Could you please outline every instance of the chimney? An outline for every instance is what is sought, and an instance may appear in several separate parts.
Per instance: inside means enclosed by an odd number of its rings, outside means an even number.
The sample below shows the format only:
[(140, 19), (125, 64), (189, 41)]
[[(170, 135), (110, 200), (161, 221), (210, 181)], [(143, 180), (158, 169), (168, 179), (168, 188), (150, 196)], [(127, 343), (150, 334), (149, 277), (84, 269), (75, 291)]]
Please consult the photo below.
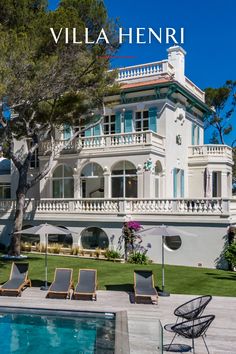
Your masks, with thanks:
[(168, 55), (168, 62), (174, 67), (175, 73), (175, 80), (179, 81), (180, 83), (185, 84), (185, 58), (186, 52), (182, 47), (178, 46), (173, 46), (167, 49)]

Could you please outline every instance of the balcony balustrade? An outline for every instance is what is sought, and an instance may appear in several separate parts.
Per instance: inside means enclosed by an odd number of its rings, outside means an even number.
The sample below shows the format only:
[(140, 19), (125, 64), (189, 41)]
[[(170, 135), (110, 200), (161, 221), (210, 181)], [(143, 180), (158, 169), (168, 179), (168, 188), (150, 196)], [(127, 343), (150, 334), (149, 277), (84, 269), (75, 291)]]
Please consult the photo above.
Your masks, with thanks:
[[(141, 132), (123, 133), (106, 135), (98, 136), (86, 137), (82, 137), (76, 138), (73, 142), (69, 143), (65, 140), (60, 140), (56, 141), (56, 150), (62, 150), (62, 154), (71, 153), (75, 153), (83, 149), (87, 150), (88, 149), (111, 148), (116, 147), (146, 145), (151, 145), (159, 147), (164, 150), (164, 137), (161, 136), (151, 131), (143, 131)], [(46, 141), (41, 144), (39, 150), (39, 154), (44, 154), (51, 149), (51, 145), (50, 141)]]
[(217, 144), (213, 145), (208, 144), (210, 145), (194, 145), (189, 147), (189, 157), (192, 158), (198, 159), (215, 158), (220, 158), (220, 159), (224, 158), (228, 160), (232, 161), (232, 150), (229, 146), (225, 145), (221, 145)]
[[(77, 214), (127, 214), (149, 215), (162, 214), (166, 214), (207, 215), (217, 215), (228, 214), (230, 202), (228, 199), (215, 198), (209, 199), (206, 198), (196, 199), (125, 199), (121, 198), (99, 199), (92, 198), (90, 199), (43, 199), (26, 201), (27, 207), (26, 212), (34, 211), (37, 214), (62, 214), (66, 213)], [(15, 209), (15, 200), (2, 200), (0, 203), (0, 212), (10, 212)]]

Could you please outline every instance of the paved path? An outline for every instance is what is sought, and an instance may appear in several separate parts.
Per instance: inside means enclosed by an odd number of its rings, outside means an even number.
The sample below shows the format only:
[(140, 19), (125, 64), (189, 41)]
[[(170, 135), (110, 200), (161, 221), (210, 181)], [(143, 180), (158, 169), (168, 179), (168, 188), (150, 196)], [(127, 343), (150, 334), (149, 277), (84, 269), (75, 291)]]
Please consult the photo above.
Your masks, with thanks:
[[(128, 293), (116, 291), (98, 291), (98, 298), (97, 302), (87, 301), (80, 301), (49, 299), (45, 299), (45, 292), (35, 288), (28, 288), (23, 292), (22, 297), (17, 298), (7, 297), (0, 297), (0, 306), (39, 307), (54, 309), (82, 310), (111, 312), (127, 310), (130, 351), (131, 354), (150, 354), (159, 353), (158, 349), (159, 333), (158, 318), (164, 324), (174, 322), (173, 309), (194, 297), (187, 295), (172, 295), (169, 297), (160, 297), (158, 305), (144, 304), (134, 304)], [(232, 298), (214, 297), (206, 309), (205, 314), (215, 314), (216, 318), (209, 329), (207, 335), (207, 343), (211, 354), (236, 354), (236, 297)], [(206, 350), (201, 339), (196, 340), (196, 354), (205, 354)], [(171, 333), (164, 332), (164, 343), (169, 343), (172, 337)], [(191, 344), (186, 338), (182, 343)], [(180, 338), (176, 342), (181, 343)]]

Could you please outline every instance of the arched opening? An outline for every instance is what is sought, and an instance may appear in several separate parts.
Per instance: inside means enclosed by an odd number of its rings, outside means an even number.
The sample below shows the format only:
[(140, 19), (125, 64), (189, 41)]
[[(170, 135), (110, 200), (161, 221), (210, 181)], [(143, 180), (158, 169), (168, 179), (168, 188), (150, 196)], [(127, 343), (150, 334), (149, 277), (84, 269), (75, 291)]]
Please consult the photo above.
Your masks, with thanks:
[(63, 164), (64, 165), (59, 165), (54, 171), (53, 173), (52, 182), (53, 198), (74, 198), (74, 185), (73, 170), (70, 166)]
[(115, 198), (119, 197), (122, 198), (136, 198), (137, 196), (137, 173), (136, 168), (131, 162), (127, 161), (120, 161), (113, 166), (111, 175), (112, 185), (112, 197)]
[[(21, 242), (30, 243), (28, 244), (35, 245), (40, 243), (40, 235), (32, 234), (23, 234), (22, 232), (21, 237)], [(24, 225), (22, 228), (22, 230), (25, 230), (29, 228), (33, 227), (33, 225)]]
[(82, 169), (81, 174), (80, 181), (81, 179), (81, 192), (82, 198), (103, 198), (104, 196), (104, 181), (103, 170), (101, 166), (99, 164), (95, 163), (89, 163)]
[(11, 164), (10, 160), (6, 159), (7, 158), (0, 157), (0, 175), (7, 175), (11, 174)]
[[(62, 246), (63, 247), (67, 248), (71, 247), (73, 243), (73, 239), (71, 234), (64, 234), (66, 235), (60, 234), (61, 235), (56, 234), (54, 235), (49, 235), (48, 238), (48, 243), (56, 243)], [(68, 230), (65, 226), (60, 226), (62, 225), (58, 226), (63, 229)]]
[(155, 198), (160, 198), (160, 177), (162, 170), (162, 166), (160, 162), (161, 161), (157, 161), (155, 165)]
[(90, 227), (88, 228), (83, 230), (81, 234), (81, 243), (83, 248), (88, 249), (97, 249), (95, 248), (105, 249), (109, 247), (109, 240), (107, 235), (102, 229), (95, 227)]
[(182, 243), (181, 237), (177, 235), (178, 236), (175, 236), (165, 237), (164, 241), (165, 245), (169, 250), (173, 251), (177, 250), (181, 247)]

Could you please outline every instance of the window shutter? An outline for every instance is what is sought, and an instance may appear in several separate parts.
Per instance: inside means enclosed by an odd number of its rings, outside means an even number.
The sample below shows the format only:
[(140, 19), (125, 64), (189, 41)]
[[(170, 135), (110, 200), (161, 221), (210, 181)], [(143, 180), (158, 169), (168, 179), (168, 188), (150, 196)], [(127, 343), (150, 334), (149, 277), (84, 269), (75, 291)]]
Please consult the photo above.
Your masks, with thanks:
[(127, 132), (132, 132), (132, 124), (133, 112), (131, 111), (125, 111), (124, 118), (124, 130), (127, 134)]
[(156, 107), (152, 107), (150, 108), (149, 109), (149, 130), (153, 131), (154, 132), (158, 131), (157, 130), (157, 109)]
[(192, 145), (195, 145), (195, 140), (194, 142), (195, 138), (194, 140), (195, 137), (195, 133), (194, 135), (195, 131), (195, 125), (196, 124), (192, 123)]
[(116, 112), (115, 115), (115, 133), (121, 133), (121, 112)]
[(200, 128), (201, 127), (197, 126), (197, 145), (200, 145)]
[(184, 198), (184, 170), (181, 170), (181, 198)]
[(99, 136), (100, 134), (100, 124), (98, 124), (92, 129), (94, 129), (93, 134), (95, 136)]
[(86, 130), (85, 131), (85, 137), (90, 137), (92, 134), (92, 129), (90, 128)]
[(70, 125), (66, 124), (64, 124), (63, 135), (64, 140), (69, 140), (71, 138), (72, 134), (72, 129)]
[(173, 197), (176, 198), (177, 196), (177, 170), (175, 167), (173, 170)]

